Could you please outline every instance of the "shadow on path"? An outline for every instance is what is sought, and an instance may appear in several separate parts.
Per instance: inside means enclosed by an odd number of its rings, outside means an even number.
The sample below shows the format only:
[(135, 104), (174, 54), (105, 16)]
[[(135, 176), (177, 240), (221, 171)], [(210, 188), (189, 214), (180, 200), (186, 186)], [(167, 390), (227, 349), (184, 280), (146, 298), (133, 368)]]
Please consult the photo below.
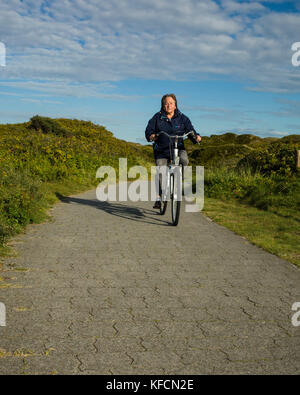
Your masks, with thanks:
[(173, 225), (169, 222), (156, 217), (160, 216), (158, 212), (142, 208), (135, 207), (131, 207), (125, 204), (99, 201), (95, 199), (92, 200), (72, 197), (64, 196), (58, 193), (56, 193), (57, 198), (64, 203), (74, 203), (91, 206), (104, 211), (109, 214), (121, 217), (130, 220), (163, 226), (171, 226)]

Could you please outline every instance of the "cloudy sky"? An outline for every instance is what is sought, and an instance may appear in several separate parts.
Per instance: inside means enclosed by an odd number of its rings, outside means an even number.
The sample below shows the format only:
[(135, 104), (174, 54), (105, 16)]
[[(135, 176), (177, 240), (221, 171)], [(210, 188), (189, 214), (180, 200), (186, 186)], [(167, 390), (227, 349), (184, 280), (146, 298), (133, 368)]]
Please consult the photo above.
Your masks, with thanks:
[[(6, 52), (5, 67), (0, 61), (0, 123), (11, 123), (28, 121), (35, 113), (46, 116), (82, 119), (105, 125), (116, 137), (145, 144), (144, 133), (147, 122), (160, 107), (161, 96), (166, 93), (176, 93), (178, 100), (179, 109), (189, 117), (197, 130), (203, 135), (219, 134), (227, 131), (277, 137), (300, 132), (300, 66), (295, 65), (300, 59), (300, 0), (289, 1), (275, 0), (262, 1), (228, 0), (16, 0), (0, 0), (0, 50), (5, 46)], [(291, 46), (299, 41), (299, 46)]]

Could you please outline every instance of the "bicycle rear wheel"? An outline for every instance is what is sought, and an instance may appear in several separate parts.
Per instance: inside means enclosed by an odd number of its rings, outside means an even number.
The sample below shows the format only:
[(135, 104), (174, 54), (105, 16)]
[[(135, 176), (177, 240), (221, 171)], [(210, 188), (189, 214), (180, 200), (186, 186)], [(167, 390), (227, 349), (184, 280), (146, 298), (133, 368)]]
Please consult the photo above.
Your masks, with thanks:
[(171, 173), (170, 177), (171, 197), (170, 195), (171, 208), (172, 222), (174, 226), (177, 226), (179, 219), (180, 212), (181, 202), (178, 198), (179, 198), (178, 184), (177, 184), (173, 173), (172, 175)]

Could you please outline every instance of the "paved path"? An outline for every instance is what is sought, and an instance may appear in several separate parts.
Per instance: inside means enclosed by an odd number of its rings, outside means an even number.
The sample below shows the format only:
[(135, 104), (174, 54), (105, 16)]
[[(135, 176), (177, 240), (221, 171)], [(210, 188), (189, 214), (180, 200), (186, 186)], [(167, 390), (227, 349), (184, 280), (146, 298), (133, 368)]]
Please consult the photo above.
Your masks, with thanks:
[(205, 218), (201, 213), (183, 213), (178, 227), (169, 226), (170, 211), (162, 218), (152, 208), (152, 204), (143, 202), (101, 203), (96, 200), (95, 190), (65, 199), (52, 209), (53, 222), (29, 226), (25, 234), (14, 238), (14, 244), (19, 256), (5, 259), (0, 284), (0, 301), (6, 305), (6, 327), (0, 327), (0, 374), (260, 374), (300, 374), (300, 328), (292, 325), (292, 304), (300, 299), (300, 269), (252, 245), (242, 238)]

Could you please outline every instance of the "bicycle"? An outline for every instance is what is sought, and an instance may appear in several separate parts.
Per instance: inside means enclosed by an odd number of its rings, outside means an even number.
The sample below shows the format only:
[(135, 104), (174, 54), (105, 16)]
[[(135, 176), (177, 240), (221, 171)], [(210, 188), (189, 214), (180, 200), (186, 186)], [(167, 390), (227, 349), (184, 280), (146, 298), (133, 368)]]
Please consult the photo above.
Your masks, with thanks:
[[(163, 131), (155, 135), (157, 137), (161, 134), (165, 134), (169, 138), (170, 158), (170, 163), (168, 163), (167, 171), (166, 184), (161, 196), (160, 214), (163, 215), (165, 214), (167, 207), (167, 203), (170, 198), (171, 208), (172, 225), (176, 226), (178, 225), (180, 212), (181, 202), (183, 178), (183, 167), (180, 163), (178, 144), (178, 138), (186, 138), (191, 134), (195, 135), (194, 131), (191, 131), (182, 135), (170, 135)], [(174, 148), (172, 147), (171, 140), (173, 138), (175, 139), (174, 144)]]

